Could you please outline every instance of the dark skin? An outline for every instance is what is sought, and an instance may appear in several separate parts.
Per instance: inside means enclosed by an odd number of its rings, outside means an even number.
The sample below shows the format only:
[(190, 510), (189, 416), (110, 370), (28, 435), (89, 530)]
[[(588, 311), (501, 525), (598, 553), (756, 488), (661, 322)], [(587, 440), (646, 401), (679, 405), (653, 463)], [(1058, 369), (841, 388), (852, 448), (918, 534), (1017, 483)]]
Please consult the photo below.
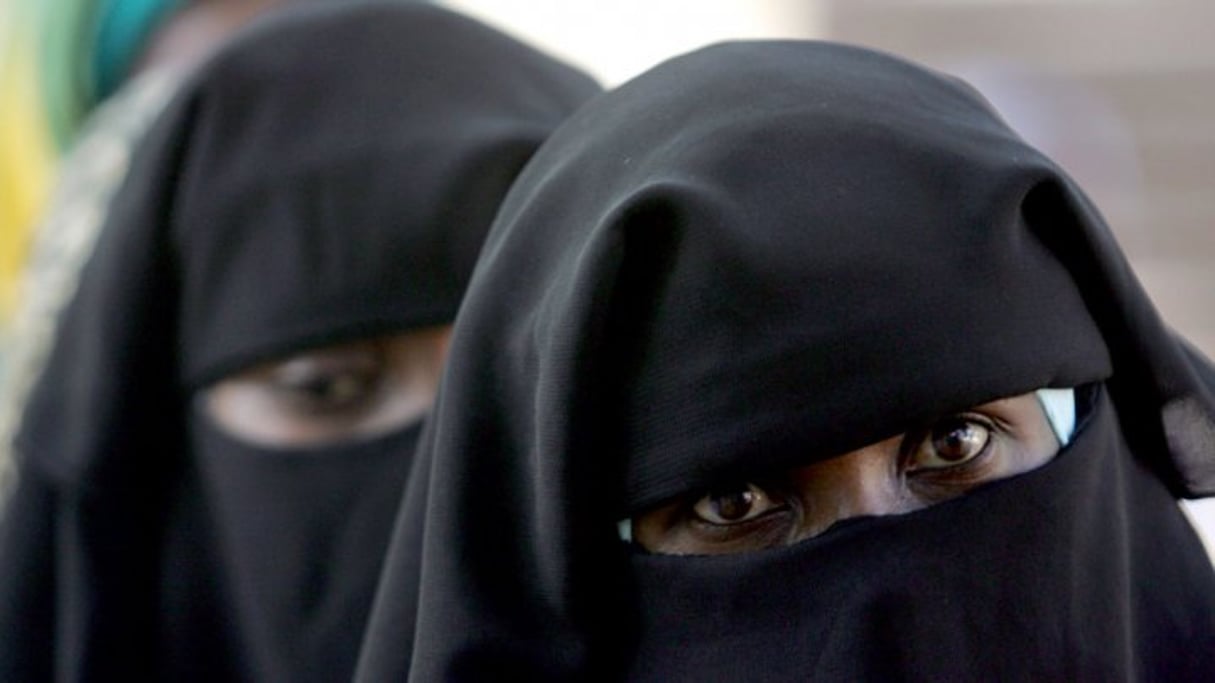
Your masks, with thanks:
[(212, 385), (204, 393), (204, 410), (218, 427), (233, 436), (254, 443), (275, 447), (305, 447), (371, 437), (390, 432), (422, 418), (431, 408), (438, 386), (450, 335), (449, 325), (312, 349), (246, 369)]
[(917, 510), (963, 495), (980, 485), (1021, 474), (1048, 463), (1061, 447), (1034, 393), (990, 402), (942, 419), (924, 429), (899, 435), (845, 454), (759, 480), (739, 482), (710, 491), (697, 492), (644, 513), (632, 520), (633, 539), (647, 550), (658, 554), (701, 555), (744, 553), (792, 544), (821, 534), (837, 522), (853, 517), (900, 514)]

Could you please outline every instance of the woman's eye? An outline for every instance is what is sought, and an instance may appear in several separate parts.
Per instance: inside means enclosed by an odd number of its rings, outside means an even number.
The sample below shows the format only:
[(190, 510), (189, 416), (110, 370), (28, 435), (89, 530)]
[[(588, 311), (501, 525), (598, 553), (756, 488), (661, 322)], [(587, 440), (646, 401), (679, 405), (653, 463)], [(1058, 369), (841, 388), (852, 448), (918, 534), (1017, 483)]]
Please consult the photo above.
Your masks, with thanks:
[(771, 511), (783, 508), (783, 503), (775, 499), (765, 491), (754, 484), (748, 483), (740, 488), (712, 492), (701, 498), (693, 505), (692, 510), (696, 517), (708, 524), (722, 526), (737, 525), (756, 519)]
[(270, 386), (291, 408), (312, 413), (334, 413), (356, 408), (376, 394), (382, 376), (383, 362), (374, 354), (347, 353), (298, 357), (283, 363), (274, 370), (270, 378)]
[(306, 400), (319, 404), (332, 405), (344, 405), (365, 394), (372, 383), (371, 378), (357, 374), (343, 373), (344, 374), (309, 377), (297, 383), (284, 384), (279, 389), (298, 395)]
[(974, 418), (963, 416), (955, 416), (938, 423), (916, 447), (908, 461), (907, 471), (916, 471), (942, 469), (957, 466), (973, 460), (986, 450), (992, 438), (992, 427)]

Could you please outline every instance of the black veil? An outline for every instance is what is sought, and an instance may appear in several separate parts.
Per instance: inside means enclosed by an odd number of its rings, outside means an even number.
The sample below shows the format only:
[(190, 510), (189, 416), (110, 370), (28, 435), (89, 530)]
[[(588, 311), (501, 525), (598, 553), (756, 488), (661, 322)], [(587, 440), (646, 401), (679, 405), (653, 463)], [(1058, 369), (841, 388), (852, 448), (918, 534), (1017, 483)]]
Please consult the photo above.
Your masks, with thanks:
[[(1173, 498), (1213, 493), (1215, 394), (1211, 365), (1163, 325), (1096, 210), (1053, 163), (1020, 140), (973, 90), (958, 81), (876, 52), (824, 42), (756, 42), (718, 45), (669, 61), (585, 106), (548, 140), (511, 191), (490, 235), (457, 322), (450, 365), (410, 483), (360, 664), (361, 680), (958, 680), (1202, 680), (1215, 673), (1215, 572)], [(919, 420), (1042, 387), (1092, 387), (1085, 426), (1075, 441), (1045, 468), (909, 515), (860, 519), (790, 548), (716, 558), (652, 556), (616, 537), (616, 521), (672, 496), (706, 488), (718, 479), (809, 463), (900, 433)]]

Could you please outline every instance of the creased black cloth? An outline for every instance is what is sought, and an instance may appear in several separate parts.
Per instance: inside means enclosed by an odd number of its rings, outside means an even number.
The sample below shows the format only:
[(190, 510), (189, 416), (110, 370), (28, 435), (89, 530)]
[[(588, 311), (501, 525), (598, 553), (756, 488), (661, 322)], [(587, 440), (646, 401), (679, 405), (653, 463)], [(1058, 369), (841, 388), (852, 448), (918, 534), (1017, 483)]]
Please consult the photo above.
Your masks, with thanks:
[(199, 389), (237, 369), (307, 348), (452, 321), (483, 238), (509, 184), (554, 127), (600, 88), (588, 76), (486, 26), (448, 11), (423, 4), (361, 2), (296, 9), (249, 31), (209, 62), (183, 89), (149, 137), (115, 203), (28, 407), (19, 438), (18, 482), (0, 530), (0, 680), (349, 680), (420, 424), (366, 441), (305, 449), (263, 449), (223, 436), (195, 406)]
[[(1057, 166), (1016, 136), (975, 91), (954, 79), (867, 49), (817, 42), (743, 42), (713, 46), (665, 63), (584, 107), (548, 140), (513, 187), (488, 239), (457, 322), (445, 383), (421, 444), (359, 664), (360, 680), (1043, 680), (1206, 680), (1215, 674), (1215, 573), (1173, 498), (1215, 493), (1212, 367), (1165, 328), (1097, 212)], [(616, 522), (670, 497), (819, 460), (902, 433), (911, 425), (1041, 387), (1083, 387), (1102, 395), (1077, 442), (1044, 469), (909, 516), (851, 522), (791, 548), (720, 558), (650, 557), (618, 539)]]

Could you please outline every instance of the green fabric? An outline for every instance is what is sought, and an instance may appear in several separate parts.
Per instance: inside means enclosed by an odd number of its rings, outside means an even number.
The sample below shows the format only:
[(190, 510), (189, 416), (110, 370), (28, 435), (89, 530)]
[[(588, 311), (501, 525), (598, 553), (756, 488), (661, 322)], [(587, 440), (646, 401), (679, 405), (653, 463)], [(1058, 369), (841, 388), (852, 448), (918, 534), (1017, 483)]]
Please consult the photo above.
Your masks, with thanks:
[(25, 0), (36, 5), (36, 30), (40, 40), (38, 75), (46, 107), (46, 113), (55, 143), (62, 149), (69, 143), (80, 121), (89, 108), (89, 97), (84, 56), (90, 48), (86, 43), (91, 40), (88, 29), (97, 7), (95, 0)]
[(56, 143), (61, 149), (70, 144), (83, 120), (96, 105), (110, 95), (125, 79), (132, 64), (144, 48), (150, 33), (185, 0), (25, 0), (37, 8), (37, 31), (41, 38), (39, 71), (51, 129)]

